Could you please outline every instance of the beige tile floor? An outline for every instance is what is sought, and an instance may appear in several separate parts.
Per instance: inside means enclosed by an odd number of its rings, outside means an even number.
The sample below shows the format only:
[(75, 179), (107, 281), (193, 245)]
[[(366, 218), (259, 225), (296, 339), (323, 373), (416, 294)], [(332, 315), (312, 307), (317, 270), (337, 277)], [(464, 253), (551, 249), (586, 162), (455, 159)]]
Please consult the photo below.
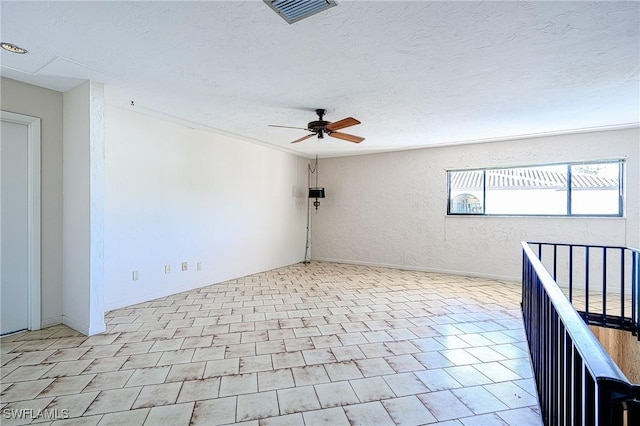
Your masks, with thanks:
[(62, 325), (1, 338), (0, 422), (3, 426), (28, 423), (67, 425), (212, 425), (238, 423), (252, 425), (537, 425), (541, 423), (519, 307), (520, 288), (519, 284), (438, 274), (338, 264), (313, 262), (309, 265), (298, 264), (112, 311), (106, 314), (107, 333), (87, 338)]
[[(620, 293), (608, 292), (606, 298), (606, 306), (603, 306), (603, 292), (589, 290), (589, 313), (595, 316), (602, 315), (604, 310), (603, 307), (606, 307), (606, 313), (613, 316), (624, 317), (630, 319), (632, 310), (632, 298), (630, 289), (627, 289), (627, 293), (623, 296), (624, 302), (622, 302)], [(571, 302), (575, 309), (581, 312), (585, 312), (587, 307), (586, 300), (586, 290), (578, 288), (573, 290), (572, 298)], [(560, 287), (565, 296), (569, 299), (569, 289), (565, 287)]]

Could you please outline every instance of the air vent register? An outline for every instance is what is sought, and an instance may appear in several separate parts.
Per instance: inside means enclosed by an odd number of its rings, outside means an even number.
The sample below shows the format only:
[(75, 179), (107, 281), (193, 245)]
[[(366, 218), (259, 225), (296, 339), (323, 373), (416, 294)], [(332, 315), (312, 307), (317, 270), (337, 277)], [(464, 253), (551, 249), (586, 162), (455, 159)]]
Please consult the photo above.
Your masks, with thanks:
[(308, 17), (337, 5), (334, 0), (264, 0), (264, 2), (290, 24), (294, 23)]

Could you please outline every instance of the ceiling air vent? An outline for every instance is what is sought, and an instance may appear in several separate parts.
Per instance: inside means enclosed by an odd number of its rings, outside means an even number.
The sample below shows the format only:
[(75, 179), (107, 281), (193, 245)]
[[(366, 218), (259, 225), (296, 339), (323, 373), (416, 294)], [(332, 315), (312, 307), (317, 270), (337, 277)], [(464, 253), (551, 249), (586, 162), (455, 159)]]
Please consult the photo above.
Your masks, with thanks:
[(263, 1), (290, 24), (291, 24), (332, 7), (336, 6), (336, 2), (332, 0), (265, 0)]

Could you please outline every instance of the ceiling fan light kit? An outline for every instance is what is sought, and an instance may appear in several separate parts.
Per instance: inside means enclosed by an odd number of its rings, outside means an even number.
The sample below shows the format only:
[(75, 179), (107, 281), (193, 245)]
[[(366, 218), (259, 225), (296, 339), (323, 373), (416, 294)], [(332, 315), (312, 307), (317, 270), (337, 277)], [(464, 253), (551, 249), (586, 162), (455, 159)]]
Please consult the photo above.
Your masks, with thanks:
[(292, 144), (301, 142), (315, 136), (319, 139), (324, 139), (324, 135), (348, 141), (354, 143), (360, 143), (366, 138), (336, 131), (344, 128), (360, 124), (362, 123), (353, 117), (349, 117), (335, 122), (324, 121), (325, 109), (316, 109), (316, 113), (318, 116), (318, 120), (315, 120), (308, 123), (306, 128), (276, 125), (270, 125), (270, 127), (275, 127), (299, 129), (311, 132), (311, 134), (302, 137), (291, 142)]

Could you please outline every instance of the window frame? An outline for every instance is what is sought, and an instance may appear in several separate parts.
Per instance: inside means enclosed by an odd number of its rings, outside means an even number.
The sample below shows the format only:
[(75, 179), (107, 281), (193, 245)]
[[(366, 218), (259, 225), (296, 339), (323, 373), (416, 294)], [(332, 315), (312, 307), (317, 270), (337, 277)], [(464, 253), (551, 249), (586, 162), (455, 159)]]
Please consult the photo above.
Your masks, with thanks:
[[(540, 163), (516, 166), (476, 168), (460, 169), (446, 169), (447, 191), (447, 206), (446, 215), (457, 217), (480, 217), (484, 216), (499, 217), (517, 217), (521, 216), (526, 217), (599, 217), (620, 218), (625, 217), (624, 204), (625, 193), (624, 186), (625, 184), (624, 179), (626, 164), (626, 158), (615, 158), (617, 159), (595, 160), (568, 162), (546, 163), (540, 164)], [(519, 169), (546, 166), (566, 166), (567, 172), (566, 191), (567, 202), (565, 214), (509, 213), (486, 213), (487, 184), (486, 179), (487, 171), (496, 170), (500, 170)], [(614, 164), (618, 164), (618, 212), (613, 214), (580, 214), (572, 213), (572, 167), (584, 165)], [(457, 172), (482, 172), (482, 213), (463, 213), (451, 212), (452, 203), (451, 192), (451, 185), (452, 173)]]

